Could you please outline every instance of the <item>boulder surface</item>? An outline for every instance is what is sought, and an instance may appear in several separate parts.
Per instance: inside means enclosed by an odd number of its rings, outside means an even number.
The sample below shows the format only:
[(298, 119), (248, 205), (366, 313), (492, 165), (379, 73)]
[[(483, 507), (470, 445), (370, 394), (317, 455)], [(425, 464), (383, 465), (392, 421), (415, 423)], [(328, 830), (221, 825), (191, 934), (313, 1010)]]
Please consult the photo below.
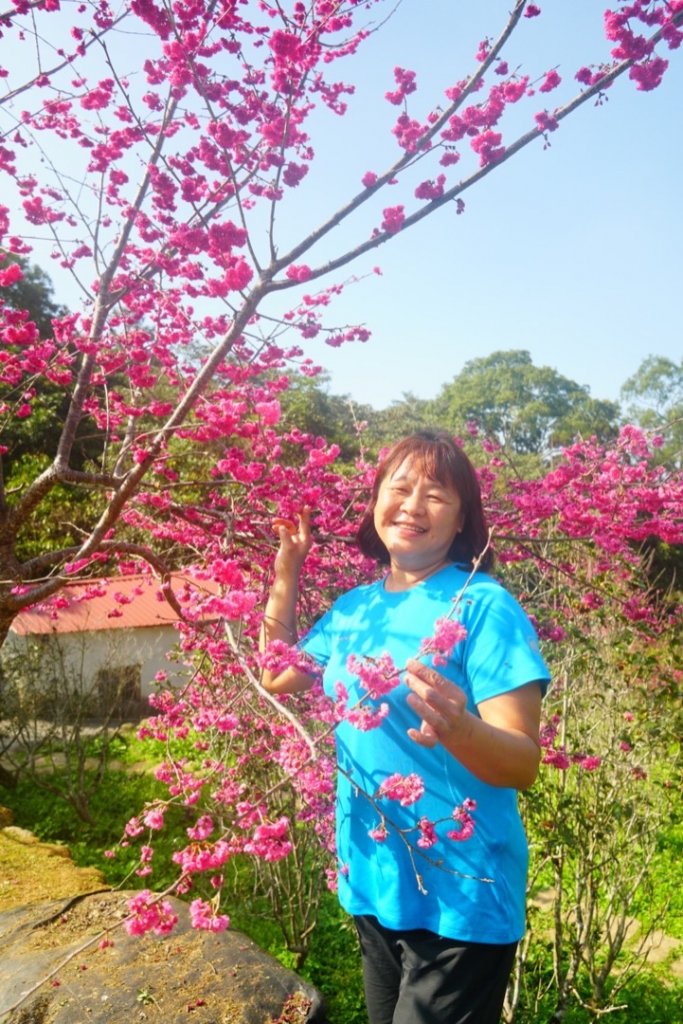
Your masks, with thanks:
[(121, 926), (130, 892), (105, 891), (27, 904), (0, 912), (0, 1021), (4, 1024), (131, 1024), (148, 1021), (175, 1024), (324, 1024), (325, 1016), (319, 993), (240, 933), (229, 930), (216, 934), (192, 929), (186, 903), (169, 898), (180, 921), (170, 936), (129, 936)]

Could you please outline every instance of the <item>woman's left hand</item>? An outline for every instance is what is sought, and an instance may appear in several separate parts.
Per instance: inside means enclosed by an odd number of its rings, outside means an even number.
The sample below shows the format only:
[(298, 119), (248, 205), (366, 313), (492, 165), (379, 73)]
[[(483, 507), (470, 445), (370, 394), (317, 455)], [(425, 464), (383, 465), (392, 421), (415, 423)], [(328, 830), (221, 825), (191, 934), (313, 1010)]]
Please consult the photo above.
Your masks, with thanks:
[(466, 696), (462, 689), (433, 669), (416, 660), (410, 659), (406, 665), (406, 682), (411, 691), (407, 699), (409, 705), (418, 714), (422, 721), (419, 729), (408, 729), (408, 735), (414, 742), (426, 747), (433, 747), (447, 737), (452, 742), (456, 742), (468, 732), (470, 724), (466, 706)]
[(480, 703), (475, 714), (468, 711), (465, 693), (459, 686), (419, 661), (409, 660), (406, 666), (406, 682), (410, 689), (407, 702), (422, 720), (420, 727), (408, 730), (408, 736), (421, 746), (431, 748), (439, 743), (479, 779), (491, 785), (525, 789), (535, 780), (540, 759), (540, 748), (538, 739), (543, 681), (533, 681)]

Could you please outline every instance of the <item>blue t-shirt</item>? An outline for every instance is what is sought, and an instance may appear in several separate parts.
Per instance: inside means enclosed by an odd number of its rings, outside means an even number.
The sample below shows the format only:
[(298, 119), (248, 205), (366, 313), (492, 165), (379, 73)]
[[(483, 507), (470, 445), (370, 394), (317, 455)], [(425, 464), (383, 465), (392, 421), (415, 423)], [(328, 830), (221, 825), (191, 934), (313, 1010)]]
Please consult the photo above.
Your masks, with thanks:
[[(336, 729), (338, 773), (336, 828), (340, 903), (350, 914), (372, 914), (387, 928), (398, 930), (425, 928), (441, 936), (469, 942), (506, 943), (518, 940), (523, 933), (528, 847), (518, 812), (516, 790), (491, 786), (477, 779), (439, 744), (428, 750), (410, 740), (405, 731), (421, 722), (405, 701), (409, 690), (403, 681), (386, 695), (368, 703), (374, 707), (387, 702), (390, 711), (379, 727), (365, 732), (344, 721)], [(325, 692), (336, 700), (338, 681), (349, 691), (349, 708), (364, 694), (358, 679), (347, 670), (347, 657), (376, 658), (387, 652), (399, 668), (417, 655), (422, 640), (433, 635), (436, 619), (448, 615), (469, 574), (452, 564), (404, 592), (388, 592), (383, 580), (356, 588), (341, 596), (301, 642), (301, 647), (322, 667)], [(465, 690), (469, 710), (476, 715), (479, 703), (539, 679), (544, 689), (549, 678), (532, 625), (515, 599), (494, 578), (479, 572), (471, 580), (454, 616), (468, 631), (440, 672)], [(398, 801), (379, 797), (378, 806), (394, 824), (383, 843), (368, 834), (380, 823), (380, 814), (365, 794), (375, 798), (380, 784), (392, 773), (421, 775), (426, 792), (414, 803), (403, 808)], [(463, 842), (445, 838), (446, 832), (456, 828), (451, 812), (468, 797), (476, 801), (474, 834)], [(438, 842), (429, 849), (419, 849), (416, 823), (422, 816), (437, 822)]]

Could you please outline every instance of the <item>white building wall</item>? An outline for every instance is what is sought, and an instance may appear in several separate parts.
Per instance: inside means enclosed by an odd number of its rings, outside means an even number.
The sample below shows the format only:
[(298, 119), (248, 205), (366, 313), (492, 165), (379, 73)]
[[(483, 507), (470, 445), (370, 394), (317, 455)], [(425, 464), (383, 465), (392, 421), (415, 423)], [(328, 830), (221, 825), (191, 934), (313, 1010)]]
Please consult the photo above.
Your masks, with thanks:
[(188, 668), (168, 659), (167, 655), (175, 648), (178, 637), (176, 629), (170, 625), (90, 631), (78, 633), (58, 633), (23, 636), (10, 632), (0, 654), (0, 660), (7, 669), (12, 664), (12, 673), (20, 684), (35, 685), (36, 675), (40, 675), (40, 689), (51, 688), (51, 682), (71, 680), (85, 693), (96, 690), (101, 672), (115, 673), (119, 670), (138, 668), (142, 698), (146, 697), (155, 690), (154, 681), (157, 672), (164, 671), (174, 683), (188, 677)]
[(67, 662), (75, 667), (81, 664), (84, 679), (94, 682), (101, 669), (121, 669), (136, 665), (140, 666), (140, 676), (143, 696), (149, 695), (154, 689), (154, 677), (160, 670), (172, 674), (178, 667), (168, 661), (167, 656), (177, 642), (177, 631), (171, 626), (132, 629), (102, 630), (80, 634), (64, 634), (60, 638)]

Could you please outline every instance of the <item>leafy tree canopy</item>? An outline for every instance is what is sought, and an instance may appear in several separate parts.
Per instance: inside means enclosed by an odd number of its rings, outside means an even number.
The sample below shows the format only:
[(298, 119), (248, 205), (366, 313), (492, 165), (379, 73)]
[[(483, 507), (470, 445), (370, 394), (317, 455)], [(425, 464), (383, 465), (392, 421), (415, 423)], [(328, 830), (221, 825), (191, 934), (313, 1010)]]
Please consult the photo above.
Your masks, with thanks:
[(652, 355), (645, 359), (634, 375), (625, 382), (621, 391), (628, 418), (647, 429), (660, 432), (664, 438), (660, 454), (663, 462), (680, 464), (683, 447), (683, 359), (677, 364), (664, 356)]
[(474, 421), (481, 430), (494, 437), (509, 450), (520, 454), (543, 453), (570, 442), (578, 435), (593, 436), (605, 440), (615, 436), (619, 411), (618, 403), (591, 398), (588, 388), (563, 376), (551, 367), (534, 365), (527, 350), (494, 351), (490, 356), (473, 359), (466, 363), (461, 373), (444, 386), (431, 405), (432, 416), (444, 426), (457, 432), (465, 430), (468, 422)]
[(382, 447), (391, 444), (400, 437), (405, 436), (423, 428), (434, 425), (434, 420), (430, 412), (430, 402), (420, 399), (411, 392), (405, 392), (400, 400), (393, 402), (386, 410), (374, 411), (368, 420), (367, 440), (374, 453)]
[(347, 395), (332, 394), (329, 390), (329, 377), (326, 373), (313, 377), (290, 374), (287, 389), (280, 394), (283, 424), (287, 429), (297, 428), (303, 432), (326, 438), (328, 442), (339, 446), (342, 462), (354, 462), (359, 450), (359, 429), (377, 415), (371, 407), (356, 403)]

